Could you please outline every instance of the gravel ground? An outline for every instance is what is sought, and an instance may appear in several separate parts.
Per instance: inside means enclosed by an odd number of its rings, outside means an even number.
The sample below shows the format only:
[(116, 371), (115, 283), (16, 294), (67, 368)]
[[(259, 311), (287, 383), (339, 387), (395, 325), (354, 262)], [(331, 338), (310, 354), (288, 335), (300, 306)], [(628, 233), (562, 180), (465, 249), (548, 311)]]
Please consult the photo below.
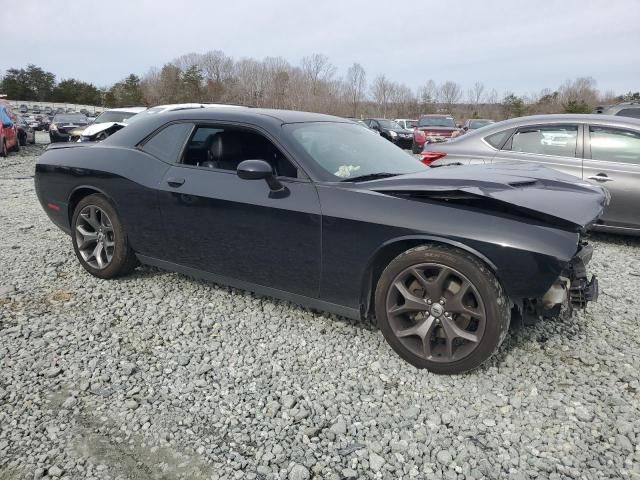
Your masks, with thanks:
[(474, 373), (447, 378), (416, 370), (401, 361), (385, 343), (379, 331), (367, 324), (312, 312), (296, 306), (150, 268), (139, 268), (134, 275), (115, 281), (101, 281), (86, 274), (74, 257), (70, 240), (50, 223), (36, 200), (31, 174), (46, 137), (39, 133), (40, 145), (30, 146), (0, 162), (0, 479), (53, 478), (185, 479), (432, 478), (460, 479), (499, 478), (640, 478), (640, 299), (640, 240), (609, 236), (595, 236), (596, 252), (591, 269), (601, 277), (602, 300), (569, 321), (544, 323), (512, 332), (496, 357)]

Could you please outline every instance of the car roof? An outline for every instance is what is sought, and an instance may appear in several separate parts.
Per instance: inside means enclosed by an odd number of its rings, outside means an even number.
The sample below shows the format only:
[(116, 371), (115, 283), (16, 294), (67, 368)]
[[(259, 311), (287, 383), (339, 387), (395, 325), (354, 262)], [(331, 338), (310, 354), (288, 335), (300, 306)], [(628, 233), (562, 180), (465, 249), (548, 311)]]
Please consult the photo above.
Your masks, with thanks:
[(548, 114), (544, 115), (534, 115), (522, 117), (518, 117), (493, 123), (451, 140), (447, 143), (456, 144), (462, 144), (480, 138), (486, 138), (487, 136), (513, 128), (530, 125), (558, 124), (577, 123), (590, 123), (622, 128), (629, 127), (636, 129), (640, 129), (640, 119), (628, 117), (598, 114)]
[(490, 128), (494, 129), (505, 126), (517, 126), (526, 124), (545, 123), (557, 123), (561, 122), (578, 123), (601, 123), (605, 122), (613, 124), (628, 125), (636, 127), (640, 127), (640, 119), (636, 119), (631, 117), (627, 117), (599, 114), (547, 114), (543, 115), (534, 115), (514, 118), (495, 123)]
[(120, 112), (135, 113), (139, 113), (148, 109), (144, 106), (139, 106), (137, 107), (123, 107), (108, 109), (100, 113), (109, 112)]
[(216, 106), (208, 106), (204, 108), (190, 108), (163, 112), (130, 124), (116, 134), (109, 137), (101, 143), (128, 146), (138, 143), (141, 139), (162, 126), (169, 123), (179, 121), (192, 121), (196, 123), (207, 122), (232, 122), (249, 124), (269, 130), (285, 124), (313, 122), (352, 123), (349, 119), (330, 115), (297, 111), (256, 108), (232, 108)]

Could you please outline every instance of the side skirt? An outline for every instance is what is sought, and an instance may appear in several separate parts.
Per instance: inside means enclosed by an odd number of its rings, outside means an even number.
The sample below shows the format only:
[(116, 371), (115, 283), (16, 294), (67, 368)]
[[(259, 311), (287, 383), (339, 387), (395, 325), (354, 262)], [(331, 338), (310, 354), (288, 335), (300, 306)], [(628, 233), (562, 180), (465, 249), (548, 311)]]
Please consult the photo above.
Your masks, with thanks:
[(222, 276), (205, 271), (159, 259), (142, 255), (136, 255), (139, 261), (143, 264), (153, 266), (165, 270), (179, 273), (184, 275), (206, 280), (219, 284), (252, 292), (261, 296), (271, 297), (290, 302), (309, 308), (315, 309), (357, 320), (361, 319), (361, 315), (358, 309), (348, 307), (297, 294)]

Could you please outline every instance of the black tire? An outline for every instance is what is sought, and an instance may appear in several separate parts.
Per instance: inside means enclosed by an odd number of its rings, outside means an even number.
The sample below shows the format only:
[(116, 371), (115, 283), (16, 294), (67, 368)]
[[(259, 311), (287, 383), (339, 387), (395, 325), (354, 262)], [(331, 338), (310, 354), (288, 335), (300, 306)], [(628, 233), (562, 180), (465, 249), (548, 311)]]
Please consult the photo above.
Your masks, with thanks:
[[(72, 240), (75, 253), (83, 268), (96, 277), (104, 279), (108, 279), (130, 274), (139, 263), (129, 243), (128, 238), (114, 206), (103, 194), (92, 194), (82, 199), (75, 208), (72, 219)], [(78, 242), (83, 240), (78, 228), (86, 218), (79, 215), (90, 208), (95, 208), (106, 214), (110, 230), (111, 240), (114, 244), (111, 251), (111, 260), (102, 268), (91, 264), (90, 260), (84, 257)], [(88, 244), (89, 250), (92, 245)]]
[(2, 143), (0, 150), (0, 157), (2, 158), (6, 158), (8, 155), (8, 151), (6, 143), (7, 142), (3, 140)]
[[(377, 322), (387, 342), (402, 358), (417, 368), (425, 368), (435, 373), (446, 374), (458, 374), (477, 368), (494, 354), (502, 343), (509, 329), (511, 314), (510, 302), (496, 277), (483, 262), (466, 252), (451, 247), (438, 245), (423, 245), (406, 251), (391, 261), (382, 274), (378, 282), (375, 294), (375, 307)], [(482, 330), (477, 326), (480, 322), (464, 315), (440, 311), (438, 319), (431, 320), (426, 336), (422, 328), (423, 335), (416, 339), (410, 331), (418, 331), (418, 323), (427, 321), (433, 317), (431, 312), (419, 312), (423, 317), (411, 319), (410, 314), (397, 314), (395, 302), (393, 308), (389, 309), (389, 300), (393, 294), (397, 295), (396, 286), (400, 275), (426, 265), (430, 268), (434, 265), (441, 266), (455, 278), (461, 278), (469, 282), (472, 287), (473, 298), (478, 295), (478, 304), (483, 313)], [(448, 347), (445, 320), (453, 322), (456, 327), (465, 334), (475, 334), (476, 339), (472, 342), (454, 334), (451, 342), (453, 355), (441, 357), (434, 354), (437, 348), (445, 349)], [(415, 350), (421, 350), (426, 342), (430, 343), (427, 351), (431, 352), (428, 358), (423, 354), (417, 354)], [(432, 302), (426, 290), (420, 301), (429, 301), (432, 309), (438, 301)], [(408, 322), (403, 325), (406, 330), (395, 328), (391, 322), (399, 322), (398, 318), (403, 322)], [(419, 347), (414, 348), (406, 338), (413, 338)], [(460, 321), (467, 321), (470, 327), (460, 327)], [(457, 359), (455, 357), (459, 350), (464, 355)], [(475, 326), (477, 331), (463, 330)], [(449, 283), (447, 289), (455, 284)]]
[(22, 146), (26, 146), (27, 144), (27, 138), (26, 134), (19, 136), (19, 145)]

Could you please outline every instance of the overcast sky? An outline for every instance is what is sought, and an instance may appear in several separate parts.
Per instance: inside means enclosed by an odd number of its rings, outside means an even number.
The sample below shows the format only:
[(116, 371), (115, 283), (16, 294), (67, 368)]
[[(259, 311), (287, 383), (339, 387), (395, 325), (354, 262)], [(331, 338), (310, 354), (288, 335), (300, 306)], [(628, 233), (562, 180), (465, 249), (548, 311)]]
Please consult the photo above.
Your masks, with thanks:
[(218, 49), (235, 58), (280, 56), (297, 65), (302, 57), (316, 52), (326, 54), (342, 75), (355, 60), (363, 65), (370, 81), (380, 72), (415, 89), (430, 78), (438, 82), (453, 80), (468, 88), (476, 81), (482, 81), (488, 88), (525, 94), (547, 87), (555, 88), (568, 79), (580, 76), (593, 76), (601, 90), (613, 90), (619, 93), (640, 89), (640, 0), (458, 0), (454, 1), (410, 0), (397, 1), (361, 0), (236, 0), (232, 1), (178, 0), (118, 0), (81, 2), (64, 0), (22, 0), (9, 9), (2, 8), (3, 47), (0, 57), (0, 71), (33, 63), (56, 74), (58, 79), (73, 77), (104, 86), (119, 80), (129, 73), (143, 74), (152, 66), (161, 66), (179, 55)]

